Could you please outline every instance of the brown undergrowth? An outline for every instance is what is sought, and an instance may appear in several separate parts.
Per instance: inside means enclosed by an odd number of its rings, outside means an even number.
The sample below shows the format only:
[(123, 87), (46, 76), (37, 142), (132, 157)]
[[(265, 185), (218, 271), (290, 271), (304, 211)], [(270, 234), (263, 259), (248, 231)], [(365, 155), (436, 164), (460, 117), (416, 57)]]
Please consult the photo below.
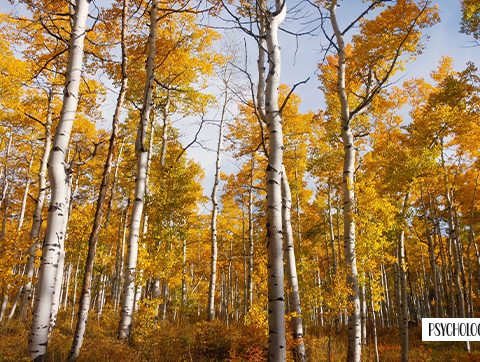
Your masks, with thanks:
[[(227, 325), (219, 321), (210, 322), (202, 321), (191, 323), (162, 321), (147, 326), (140, 319), (135, 326), (135, 337), (130, 344), (124, 344), (117, 341), (115, 336), (117, 321), (113, 313), (107, 311), (99, 320), (92, 314), (88, 326), (84, 345), (78, 361), (113, 361), (117, 362), (166, 361), (266, 361), (267, 337), (264, 329), (240, 324)], [(410, 360), (414, 362), (472, 361), (480, 361), (480, 344), (473, 343), (471, 354), (466, 353), (463, 342), (447, 343), (421, 342), (421, 331), (418, 326), (410, 331)], [(346, 332), (331, 333), (326, 330), (309, 330), (305, 339), (309, 361), (344, 361), (346, 354)], [(0, 324), (0, 361), (29, 361), (27, 350), (28, 324), (13, 320)], [(72, 341), (73, 333), (70, 327), (70, 315), (60, 313), (59, 324), (52, 335), (47, 361), (65, 361)], [(397, 331), (393, 330), (379, 330), (379, 352), (381, 361), (398, 361), (400, 354)], [(363, 349), (363, 361), (374, 361), (372, 341), (368, 340), (367, 344)]]

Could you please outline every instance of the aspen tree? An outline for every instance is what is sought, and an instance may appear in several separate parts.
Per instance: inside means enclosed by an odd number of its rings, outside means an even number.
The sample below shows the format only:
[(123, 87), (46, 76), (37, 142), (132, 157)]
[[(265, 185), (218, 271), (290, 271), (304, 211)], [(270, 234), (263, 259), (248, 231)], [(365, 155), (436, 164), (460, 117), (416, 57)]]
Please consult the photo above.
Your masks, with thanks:
[(280, 48), (278, 40), (278, 32), (280, 25), (285, 19), (287, 10), (285, 0), (275, 2), (275, 10), (271, 12), (261, 8), (265, 18), (265, 33), (268, 56), (268, 75), (266, 79), (265, 94), (265, 106), (266, 122), (269, 136), (268, 149), (268, 165), (266, 170), (267, 182), (267, 224), (268, 274), (268, 287), (269, 361), (286, 361), (285, 322), (285, 304), (283, 258), (282, 223), (282, 203), (281, 180), (283, 161), (283, 140), (282, 123), (279, 105), (278, 89), (280, 85), (281, 57)]
[(248, 191), (248, 265), (247, 282), (246, 291), (247, 289), (246, 297), (247, 301), (246, 303), (247, 307), (246, 310), (249, 311), (253, 304), (253, 283), (254, 261), (254, 237), (253, 230), (254, 232), (253, 219), (253, 183), (254, 181), (253, 176), (255, 165), (255, 157), (252, 153), (251, 160), (251, 164), (250, 177)]
[(151, 111), (153, 106), (154, 66), (156, 51), (157, 25), (157, 16), (158, 0), (152, 0), (152, 4), (150, 10), (150, 29), (147, 50), (146, 78), (143, 102), (135, 145), (137, 163), (135, 187), (134, 200), (127, 244), (127, 258), (125, 266), (125, 271), (122, 302), (121, 305), (121, 318), (118, 333), (119, 339), (126, 340), (131, 337), (131, 329), (133, 321), (133, 317), (135, 298), (135, 282), (137, 263), (141, 221), (143, 212), (147, 173), (148, 154), (147, 145), (147, 130)]
[[(405, 231), (402, 225), (400, 232), (398, 243), (398, 252), (397, 250), (398, 258), (399, 280), (399, 295), (400, 293), (399, 308), (400, 334), (401, 356), (401, 361), (405, 362), (409, 360), (409, 321), (408, 306), (407, 283), (407, 269), (405, 251)], [(404, 199), (401, 214), (401, 219), (404, 219), (408, 209), (409, 195), (408, 192)]]
[(112, 165), (118, 132), (119, 123), (128, 83), (127, 66), (126, 42), (127, 30), (127, 14), (128, 0), (123, 0), (122, 5), (121, 28), (121, 84), (112, 121), (112, 127), (107, 154), (103, 170), (102, 178), (96, 204), (95, 214), (91, 231), (88, 242), (88, 249), (79, 306), (77, 322), (74, 337), (68, 359), (73, 362), (78, 357), (83, 341), (90, 307), (93, 270), (99, 233), (102, 225), (104, 208)]
[(49, 157), (48, 167), (51, 191), (51, 196), (45, 240), (43, 246), (34, 310), (29, 339), (29, 352), (32, 359), (36, 361), (45, 361), (48, 342), (48, 326), (50, 319), (55, 280), (55, 275), (57, 271), (58, 256), (60, 252), (60, 245), (63, 241), (63, 221), (68, 208), (67, 187), (67, 171), (65, 161), (74, 119), (78, 104), (83, 57), (83, 52), (86, 22), (90, 0), (78, 0), (76, 4), (72, 30), (69, 45), (69, 52), (63, 103), (62, 110), (52, 145), (52, 151)]
[(224, 99), (219, 126), (219, 131), (216, 156), (214, 183), (211, 195), (212, 208), (211, 217), (211, 254), (210, 275), (208, 295), (208, 299), (207, 314), (208, 320), (213, 320), (215, 317), (215, 286), (216, 282), (217, 260), (218, 249), (217, 242), (217, 225), (218, 203), (218, 189), (220, 178), (220, 172), (221, 166), (220, 166), (223, 141), (224, 120), (228, 99), (227, 79), (224, 79), (225, 84), (224, 95)]
[(338, 97), (341, 108), (340, 116), (341, 122), (341, 132), (344, 150), (343, 178), (342, 178), (344, 235), (346, 263), (349, 269), (347, 278), (353, 292), (351, 298), (353, 309), (348, 318), (348, 336), (349, 340), (347, 361), (351, 362), (360, 362), (361, 354), (360, 295), (355, 247), (355, 222), (353, 216), (355, 208), (354, 174), (355, 170), (355, 150), (354, 139), (351, 127), (351, 119), (350, 110), (346, 88), (346, 51), (344, 37), (339, 27), (336, 15), (337, 0), (333, 0), (329, 6), (330, 20), (333, 29), (337, 44), (338, 57), (337, 86)]
[(303, 340), (303, 326), (300, 299), (300, 294), (297, 275), (295, 255), (294, 250), (293, 235), (291, 223), (291, 193), (285, 168), (283, 165), (282, 170), (282, 178), (281, 182), (282, 192), (282, 221), (283, 233), (287, 263), (288, 285), (289, 283), (291, 291), (290, 304), (290, 308), (293, 313), (291, 320), (292, 335), (294, 342), (294, 361), (305, 361), (306, 357), (305, 346)]

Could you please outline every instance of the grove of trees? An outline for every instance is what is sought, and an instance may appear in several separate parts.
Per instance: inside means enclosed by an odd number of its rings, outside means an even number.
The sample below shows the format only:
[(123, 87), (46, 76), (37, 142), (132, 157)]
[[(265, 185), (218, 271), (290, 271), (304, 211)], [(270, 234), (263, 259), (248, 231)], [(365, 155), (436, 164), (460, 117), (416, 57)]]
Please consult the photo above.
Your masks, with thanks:
[[(480, 361), (480, 346), (474, 342), (422, 343), (421, 318), (477, 318), (480, 310), (480, 76), (475, 59), (461, 65), (452, 54), (444, 54), (433, 68), (410, 73), (429, 44), (429, 35), (442, 20), (442, 3), (431, 0), (244, 0), (240, 1), (144, 0), (9, 0), (0, 16), (0, 361), (184, 361), (417, 361)], [(468, 48), (480, 51), (480, 2), (476, 0), (448, 1), (461, 15), (452, 33), (464, 35)], [(291, 66), (303, 54), (299, 44), (314, 39), (319, 47), (307, 59), (316, 70), (305, 80)], [(301, 99), (302, 88), (313, 83), (319, 90), (315, 105), (308, 111)], [(285, 74), (296, 81), (286, 85)]]

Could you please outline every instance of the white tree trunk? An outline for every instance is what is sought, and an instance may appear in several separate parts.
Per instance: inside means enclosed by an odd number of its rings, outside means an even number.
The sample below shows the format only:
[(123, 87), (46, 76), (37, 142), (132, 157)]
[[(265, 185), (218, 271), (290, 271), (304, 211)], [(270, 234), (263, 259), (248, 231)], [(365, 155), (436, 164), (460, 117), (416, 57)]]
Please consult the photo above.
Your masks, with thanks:
[(119, 167), (121, 163), (122, 159), (123, 148), (124, 146), (125, 138), (122, 138), (121, 144), (120, 145), (116, 162), (115, 167), (112, 184), (110, 191), (110, 194), (107, 209), (107, 213), (106, 215), (104, 228), (106, 229), (109, 223), (111, 214), (113, 201), (114, 197), (117, 187), (118, 177)]
[(166, 279), (164, 279), (162, 287), (162, 294), (163, 302), (161, 306), (161, 311), (162, 315), (161, 319), (166, 321), (168, 303), (169, 291), (168, 283), (167, 283)]
[(330, 20), (336, 38), (338, 53), (338, 61), (337, 82), (338, 96), (341, 109), (340, 120), (341, 118), (341, 131), (344, 149), (344, 160), (342, 180), (343, 201), (344, 207), (343, 211), (344, 227), (345, 257), (345, 261), (348, 269), (347, 282), (352, 289), (352, 293), (349, 299), (353, 306), (353, 309), (348, 318), (348, 329), (349, 333), (347, 359), (348, 362), (360, 362), (361, 358), (361, 335), (359, 287), (355, 245), (356, 240), (354, 215), (355, 207), (354, 180), (355, 166), (355, 154), (354, 139), (350, 124), (350, 113), (346, 88), (346, 58), (345, 45), (342, 32), (340, 31), (336, 16), (336, 10), (337, 2), (334, 0), (330, 6)]
[[(9, 169), (9, 161), (13, 139), (13, 132), (11, 128), (6, 149), (4, 157), (4, 163), (2, 171), (3, 176), (2, 185), (2, 189), (0, 195), (0, 206), (4, 208), (6, 214), (7, 207), (6, 203), (7, 203), (9, 184), (9, 179), (8, 175)], [(3, 234), (0, 240), (3, 240), (4, 236), (4, 232)]]
[(258, 42), (258, 54), (257, 65), (258, 75), (257, 96), (257, 100), (256, 107), (258, 115), (261, 121), (265, 123), (267, 122), (266, 113), (265, 95), (266, 81), (266, 69), (265, 62), (267, 46), (266, 39), (266, 18), (264, 12), (264, 4), (265, 0), (257, 0), (257, 19), (259, 31)]
[(212, 206), (211, 219), (211, 252), (210, 275), (208, 298), (207, 313), (208, 320), (213, 320), (215, 317), (215, 296), (217, 257), (217, 225), (218, 203), (218, 195), (217, 195), (220, 178), (220, 167), (223, 138), (223, 127), (224, 119), (227, 103), (227, 98), (228, 96), (227, 89), (225, 89), (224, 102), (219, 127), (219, 132), (217, 148), (214, 183), (211, 195)]
[(329, 230), (330, 238), (330, 242), (332, 257), (332, 276), (335, 276), (337, 272), (337, 264), (335, 248), (335, 237), (333, 219), (332, 213), (331, 196), (331, 181), (329, 180), (328, 184), (327, 205), (328, 211), (327, 209), (328, 216)]
[(361, 285), (360, 290), (361, 312), (361, 341), (362, 345), (366, 345), (367, 343), (367, 308), (366, 293), (366, 289), (365, 282)]
[(6, 234), (6, 228), (9, 214), (9, 209), (11, 201), (11, 197), (12, 189), (7, 189), (8, 191), (3, 201), (3, 211), (2, 224), (0, 234), (0, 241), (1, 241), (5, 240)]
[(182, 280), (181, 284), (182, 294), (182, 307), (186, 307), (187, 305), (188, 298), (187, 287), (187, 239), (185, 238), (183, 239), (182, 252)]
[(168, 127), (169, 123), (168, 118), (169, 96), (170, 95), (167, 95), (167, 99), (162, 111), (163, 126), (162, 131), (162, 144), (160, 153), (161, 157), (160, 160), (160, 164), (162, 168), (165, 167), (167, 154), (168, 144)]
[[(13, 141), (13, 131), (10, 127), (10, 131), (7, 145), (4, 157), (4, 162), (2, 170), (3, 175), (2, 186), (2, 190), (0, 196), (0, 209), (4, 208), (3, 209), (3, 215), (1, 228), (0, 233), (0, 241), (5, 240), (6, 234), (6, 228), (8, 217), (8, 210), (11, 202), (10, 197), (12, 192), (12, 188), (10, 187), (9, 172), (10, 169), (9, 162)], [(9, 284), (7, 287), (7, 293), (8, 295)]]
[(19, 301), (21, 296), (21, 288), (16, 294), (14, 300), (13, 300), (9, 315), (8, 314), (8, 319), (12, 319), (13, 318)]
[(254, 260), (254, 248), (253, 225), (253, 176), (255, 164), (255, 160), (254, 155), (252, 155), (250, 177), (250, 182), (248, 196), (248, 239), (249, 243), (248, 250), (248, 266), (247, 289), (247, 311), (251, 309), (253, 304), (253, 282)]
[(118, 131), (122, 109), (128, 85), (126, 43), (125, 45), (126, 32), (127, 10), (128, 0), (123, 0), (122, 10), (121, 33), (122, 63), (122, 76), (120, 89), (112, 122), (112, 129), (100, 187), (96, 205), (96, 209), (92, 229), (89, 238), (88, 249), (79, 308), (76, 328), (74, 337), (68, 359), (73, 362), (78, 357), (83, 341), (90, 307), (91, 297), (91, 289), (93, 274), (94, 263), (96, 254), (96, 249), (100, 230), (102, 226), (104, 206), (107, 193)]
[(117, 259), (116, 268), (116, 288), (114, 304), (114, 310), (116, 311), (118, 306), (120, 302), (121, 293), (124, 277), (124, 263), (125, 247), (125, 243), (127, 232), (127, 224), (128, 214), (127, 209), (128, 211), (129, 202), (126, 208), (123, 222), (123, 226), (124, 227), (120, 226), (122, 231), (122, 236), (119, 235), (119, 243), (117, 248), (117, 252), (116, 261)]
[(33, 153), (30, 158), (28, 167), (26, 175), (24, 193), (22, 200), (21, 206), (21, 210), (19, 216), (17, 231), (20, 232), (23, 226), (26, 207), (28, 195), (30, 184), (30, 173), (33, 161)]
[(70, 280), (72, 272), (72, 269), (73, 267), (71, 263), (69, 263), (68, 267), (67, 278), (65, 283), (63, 299), (63, 309), (67, 310), (69, 295), (69, 290)]
[(100, 288), (98, 301), (97, 316), (97, 320), (100, 320), (101, 315), (102, 315), (105, 302), (106, 278), (107, 280), (106, 275), (102, 274), (100, 277)]
[[(50, 335), (56, 323), (56, 320), (61, 300), (60, 301), (61, 293), (61, 287), (63, 283), (64, 268), (65, 258), (65, 245), (64, 245), (67, 235), (67, 227), (71, 208), (69, 206), (64, 216), (62, 231), (63, 238), (59, 238), (59, 250), (57, 262), (57, 268), (55, 276), (55, 281), (52, 302), (50, 317), (49, 330)], [(71, 180), (69, 180), (68, 188), (67, 193), (67, 199), (71, 201)]]
[[(151, 165), (151, 161), (153, 156), (153, 149), (155, 133), (155, 124), (156, 126), (155, 116), (152, 111), (150, 118), (149, 143), (147, 157), (146, 174), (145, 183), (144, 206), (149, 202), (150, 197), (149, 178), (149, 174)], [(138, 307), (138, 303), (141, 301), (143, 293), (142, 294), (143, 286), (142, 287), (143, 279), (143, 271), (141, 268), (137, 273), (135, 293), (134, 304), (134, 312)], [(143, 215), (143, 224), (141, 238), (143, 241), (147, 237), (148, 231), (149, 220), (149, 216), (146, 211)], [(143, 242), (141, 247), (145, 248), (145, 242)], [(161, 160), (161, 166), (164, 167), (164, 163), (163, 165)], [(161, 146), (166, 148), (166, 144)]]
[(73, 326), (73, 325), (75, 313), (76, 298), (77, 292), (77, 287), (78, 275), (80, 259), (80, 253), (77, 258), (77, 260), (74, 278), (73, 298), (72, 305), (72, 309), (70, 327), (72, 330)]
[(8, 286), (4, 288), (4, 290), (2, 298), (2, 302), (0, 306), (0, 322), (3, 321), (7, 307), (9, 298), (8, 297)]
[(266, 13), (266, 39), (268, 54), (268, 62), (269, 66), (265, 94), (265, 105), (267, 125), (269, 135), (268, 150), (268, 165), (266, 170), (267, 182), (267, 210), (268, 286), (268, 304), (269, 346), (268, 358), (272, 361), (286, 361), (285, 320), (285, 305), (282, 232), (282, 200), (281, 183), (283, 159), (283, 138), (282, 121), (279, 106), (279, 98), (278, 89), (280, 85), (281, 56), (278, 38), (278, 30), (286, 15), (286, 2), (276, 2), (276, 13)]
[[(23, 226), (26, 207), (28, 195), (30, 184), (30, 174), (34, 158), (32, 152), (27, 170), (25, 180), (25, 185), (18, 222), (17, 229), (17, 238), (20, 234), (21, 230)], [(15, 313), (18, 303), (21, 298), (22, 293), (23, 289), (22, 285), (17, 292), (11, 307), (8, 319), (12, 319)], [(17, 274), (16, 268), (14, 268), (13, 271), (14, 274)], [(24, 270), (22, 270), (23, 275)]]
[(90, 0), (77, 0), (75, 9), (66, 76), (66, 81), (62, 111), (55, 135), (52, 151), (49, 158), (49, 174), (51, 190), (51, 199), (48, 217), (46, 235), (43, 247), (34, 312), (29, 340), (29, 351), (31, 358), (37, 361), (41, 361), (45, 359), (48, 341), (48, 328), (50, 317), (58, 259), (61, 244), (63, 237), (63, 220), (68, 207), (67, 189), (68, 185), (65, 158), (70, 140), (70, 136), (78, 104), (83, 58), (83, 50), (85, 34), (85, 28)]
[(30, 297), (32, 289), (32, 279), (34, 272), (34, 266), (36, 250), (39, 246), (38, 238), (40, 231), (42, 220), (42, 211), (45, 200), (47, 187), (47, 170), (52, 140), (51, 133), (53, 109), (54, 92), (53, 85), (49, 91), (46, 118), (44, 126), (45, 135), (43, 151), (38, 176), (38, 191), (33, 216), (32, 224), (30, 232), (30, 240), (31, 244), (28, 250), (28, 258), (26, 266), (25, 274), (27, 278), (27, 282), (22, 289), (22, 293), (20, 311), (20, 315), (22, 319), (26, 319), (29, 304), (28, 300)]
[[(409, 352), (408, 317), (407, 280), (406, 274), (407, 272), (407, 268), (405, 256), (405, 235), (404, 228), (402, 227), (399, 238), (398, 251), (398, 261), (400, 285), (400, 303), (399, 308), (400, 318), (400, 333), (401, 355), (401, 362), (407, 362), (409, 358), (408, 356)], [(409, 196), (408, 193), (405, 197), (401, 214), (402, 222), (408, 207), (408, 200)]]
[(303, 339), (303, 327), (299, 288), (297, 275), (291, 219), (291, 192), (285, 168), (283, 165), (282, 170), (282, 178), (281, 182), (282, 194), (283, 199), (282, 204), (283, 233), (287, 263), (288, 283), (290, 287), (290, 309), (294, 314), (291, 318), (291, 325), (294, 344), (294, 349), (293, 353), (295, 361), (306, 361), (306, 356), (305, 347)]
[(388, 278), (383, 263), (380, 265), (381, 271), (381, 281), (384, 288), (385, 298), (385, 314), (386, 324), (389, 329), (391, 325), (391, 319), (390, 319), (392, 308), (391, 303), (389, 286), (388, 282)]
[(156, 51), (157, 25), (157, 14), (158, 0), (153, 0), (150, 12), (150, 31), (148, 43), (148, 50), (146, 70), (146, 80), (144, 96), (144, 101), (141, 113), (141, 117), (135, 146), (136, 150), (137, 162), (134, 203), (132, 211), (129, 231), (127, 257), (124, 276), (125, 274), (121, 312), (121, 317), (118, 334), (119, 339), (126, 340), (130, 338), (132, 324), (135, 299), (135, 281), (138, 253), (138, 244), (140, 233), (140, 229), (143, 211), (146, 186), (148, 155), (148, 151), (146, 147), (146, 138), (150, 115), (153, 103), (152, 97), (154, 81), (154, 66)]

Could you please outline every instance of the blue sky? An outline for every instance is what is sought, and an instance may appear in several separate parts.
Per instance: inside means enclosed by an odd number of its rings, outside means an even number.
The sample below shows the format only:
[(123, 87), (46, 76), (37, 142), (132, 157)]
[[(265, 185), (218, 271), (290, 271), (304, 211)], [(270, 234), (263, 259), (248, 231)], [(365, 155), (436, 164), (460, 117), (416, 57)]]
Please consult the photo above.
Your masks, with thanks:
[[(433, 2), (439, 7), (441, 21), (426, 31), (425, 46), (424, 52), (406, 66), (406, 71), (402, 74), (397, 74), (396, 79), (407, 79), (415, 77), (428, 77), (430, 71), (436, 68), (442, 56), (447, 55), (454, 59), (454, 64), (457, 69), (464, 69), (466, 61), (472, 61), (478, 64), (480, 56), (480, 47), (473, 47), (472, 38), (459, 33), (461, 16), (460, 1), (456, 0), (438, 0)], [(300, 37), (297, 42), (293, 36), (281, 32), (280, 39), (282, 50), (282, 83), (292, 85), (310, 76), (310, 81), (296, 89), (303, 101), (301, 107), (302, 111), (323, 109), (324, 105), (322, 92), (318, 88), (319, 84), (316, 74), (317, 64), (322, 57), (321, 46), (325, 41), (323, 36), (308, 36)], [(213, 182), (215, 153), (199, 147), (195, 147), (189, 151), (189, 155), (202, 164), (206, 174), (204, 184), (205, 194), (209, 194)], [(344, 0), (338, 10), (338, 17), (343, 24), (348, 24), (366, 6), (362, 0)], [(218, 127), (208, 125), (202, 130), (201, 138), (206, 148), (214, 148), (217, 137)], [(181, 129), (184, 136), (184, 141), (188, 142), (196, 131), (195, 118), (176, 122), (177, 126)], [(248, 51), (248, 56), (252, 74), (255, 75), (256, 60), (257, 56), (255, 47), (251, 39), (245, 39), (249, 42)], [(104, 107), (105, 120), (102, 125), (109, 124), (114, 107), (114, 96), (109, 96)], [(226, 153), (222, 163), (222, 168), (228, 172), (235, 171), (236, 167), (232, 158)], [(230, 34), (229, 38), (238, 43), (238, 49), (243, 48), (243, 34), (237, 30), (234, 34)], [(0, 12), (10, 12), (14, 8), (5, 0), (0, 0)], [(295, 29), (300, 22), (289, 20), (283, 25), (288, 29)], [(291, 10), (296, 3), (287, 0), (287, 5)], [(309, 10), (308, 16), (316, 16), (315, 10)], [(219, 24), (218, 20), (210, 19), (212, 23)], [(108, 3), (103, 0), (97, 4)], [(211, 117), (216, 117), (213, 111)]]
[[(440, 0), (432, 2), (439, 7), (441, 21), (425, 32), (425, 50), (415, 60), (407, 64), (405, 72), (397, 74), (394, 80), (404, 80), (417, 77), (429, 77), (429, 73), (439, 65), (441, 57), (446, 55), (454, 58), (454, 65), (456, 69), (463, 69), (467, 61), (472, 61), (478, 64), (480, 59), (480, 47), (473, 47), (472, 40), (468, 35), (460, 34), (461, 9), (459, 0)], [(324, 109), (323, 95), (319, 88), (316, 72), (318, 63), (322, 58), (322, 43), (325, 44), (325, 38), (321, 36), (312, 37), (308, 36), (300, 37), (297, 44), (295, 37), (284, 33), (280, 33), (280, 42), (282, 49), (282, 65), (281, 82), (291, 85), (310, 77), (310, 82), (297, 88), (296, 92), (302, 99), (301, 111)], [(349, 24), (365, 7), (365, 3), (360, 0), (344, 0), (337, 12), (337, 16), (344, 25)], [(206, 170), (205, 190), (207, 194), (211, 187), (214, 163), (214, 154), (199, 149), (192, 153), (194, 158), (200, 161)], [(248, 56), (252, 74), (255, 75), (256, 59), (256, 49), (253, 45), (248, 47)], [(208, 145), (215, 139), (216, 127), (208, 128), (203, 132), (204, 139)], [(227, 171), (234, 171), (236, 167), (231, 164), (235, 161), (225, 154), (222, 167)], [(295, 29), (296, 25), (293, 21), (287, 21), (283, 26), (288, 29)], [(243, 47), (243, 36), (237, 36), (239, 46)], [(295, 7), (294, 3), (286, 1), (290, 8)], [(247, 38), (247, 42), (253, 42)]]
[[(461, 8), (459, 0), (439, 0), (432, 2), (439, 7), (441, 21), (426, 31), (425, 50), (417, 59), (407, 65), (405, 73), (399, 74), (396, 78), (428, 77), (430, 71), (436, 68), (442, 56), (447, 55), (453, 57), (456, 69), (462, 69), (467, 61), (473, 61), (477, 64), (480, 59), (480, 47), (472, 47), (472, 38), (460, 33)], [(282, 47), (282, 82), (292, 84), (311, 76), (310, 82), (297, 90), (303, 101), (302, 110), (319, 109), (324, 108), (322, 93), (318, 88), (319, 84), (315, 75), (317, 63), (322, 58), (320, 42), (325, 42), (324, 36), (300, 39), (296, 58), (295, 54), (296, 48), (295, 39), (291, 36), (282, 33), (280, 40)], [(359, 12), (366, 5), (360, 0), (344, 0), (338, 11), (338, 17), (347, 25)]]

